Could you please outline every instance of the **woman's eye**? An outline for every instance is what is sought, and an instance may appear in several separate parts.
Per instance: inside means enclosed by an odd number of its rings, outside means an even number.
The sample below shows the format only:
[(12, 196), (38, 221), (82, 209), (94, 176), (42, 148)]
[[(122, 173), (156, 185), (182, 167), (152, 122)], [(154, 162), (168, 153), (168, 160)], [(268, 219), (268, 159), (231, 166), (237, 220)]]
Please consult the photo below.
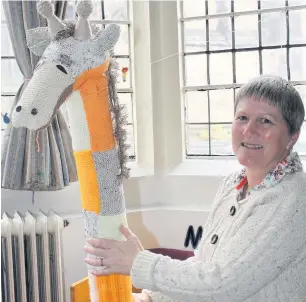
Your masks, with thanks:
[(273, 123), (269, 120), (265, 118), (263, 118), (262, 121), (264, 124), (271, 124)]
[(248, 118), (245, 116), (238, 116), (237, 119), (240, 120), (246, 120)]

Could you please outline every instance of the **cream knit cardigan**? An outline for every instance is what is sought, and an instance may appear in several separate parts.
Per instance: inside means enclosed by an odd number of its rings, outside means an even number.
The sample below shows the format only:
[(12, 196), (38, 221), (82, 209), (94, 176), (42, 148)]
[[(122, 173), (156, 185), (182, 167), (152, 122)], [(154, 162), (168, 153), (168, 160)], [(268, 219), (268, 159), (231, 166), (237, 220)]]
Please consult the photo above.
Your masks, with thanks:
[[(237, 193), (233, 186), (233, 175), (224, 179), (219, 188), (212, 206), (212, 210), (204, 227), (204, 234), (194, 256), (185, 261), (174, 260), (170, 258), (145, 251), (140, 252), (134, 262), (131, 272), (133, 285), (137, 288), (147, 289), (152, 291), (150, 295), (153, 302), (176, 302), (180, 301), (203, 302), (213, 301), (218, 302), (306, 302), (306, 174), (301, 171), (285, 175), (281, 182), (272, 187), (264, 188), (237, 202)], [(218, 237), (217, 243), (212, 244), (211, 240), (215, 233)], [(232, 205), (236, 211), (234, 215), (230, 215), (233, 211)]]

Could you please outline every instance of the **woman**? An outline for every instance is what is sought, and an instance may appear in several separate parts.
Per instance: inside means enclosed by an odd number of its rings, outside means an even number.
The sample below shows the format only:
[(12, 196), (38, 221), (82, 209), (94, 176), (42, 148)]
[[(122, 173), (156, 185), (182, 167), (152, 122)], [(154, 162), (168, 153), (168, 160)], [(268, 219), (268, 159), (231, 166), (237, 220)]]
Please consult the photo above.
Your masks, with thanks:
[(244, 166), (242, 171), (229, 175), (221, 183), (212, 206), (212, 210), (204, 227), (205, 233), (194, 256), (185, 261), (174, 260), (168, 257), (157, 255), (143, 249), (137, 237), (128, 229), (123, 227), (121, 231), (128, 240), (124, 242), (94, 239), (87, 241), (92, 245), (86, 251), (103, 259), (85, 259), (87, 263), (98, 266), (102, 263), (107, 268), (95, 274), (106, 275), (113, 273), (130, 274), (135, 287), (148, 289), (135, 296), (135, 301), (204, 301), (237, 302), (241, 301), (254, 302), (299, 302), (306, 301), (306, 174), (303, 170), (298, 154), (291, 151), (298, 139), (305, 112), (301, 97), (292, 85), (280, 78), (272, 76), (260, 76), (242, 87), (237, 94), (235, 105), (235, 115), (232, 127), (232, 146), (239, 163)]

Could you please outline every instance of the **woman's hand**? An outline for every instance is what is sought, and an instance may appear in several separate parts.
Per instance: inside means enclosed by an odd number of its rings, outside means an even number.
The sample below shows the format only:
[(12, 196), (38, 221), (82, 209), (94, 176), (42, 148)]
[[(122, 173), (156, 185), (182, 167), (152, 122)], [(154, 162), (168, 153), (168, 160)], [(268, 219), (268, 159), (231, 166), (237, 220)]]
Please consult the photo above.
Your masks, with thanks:
[(122, 226), (119, 231), (126, 237), (127, 241), (122, 241), (102, 239), (92, 238), (86, 241), (92, 246), (85, 246), (84, 248), (87, 253), (100, 257), (101, 258), (86, 258), (85, 262), (90, 265), (99, 267), (103, 266), (104, 269), (97, 271), (90, 272), (95, 275), (104, 275), (116, 274), (129, 275), (134, 261), (138, 253), (144, 249), (136, 235), (134, 235), (128, 227)]
[(140, 293), (136, 294), (133, 294), (134, 302), (152, 302), (151, 298), (145, 293)]

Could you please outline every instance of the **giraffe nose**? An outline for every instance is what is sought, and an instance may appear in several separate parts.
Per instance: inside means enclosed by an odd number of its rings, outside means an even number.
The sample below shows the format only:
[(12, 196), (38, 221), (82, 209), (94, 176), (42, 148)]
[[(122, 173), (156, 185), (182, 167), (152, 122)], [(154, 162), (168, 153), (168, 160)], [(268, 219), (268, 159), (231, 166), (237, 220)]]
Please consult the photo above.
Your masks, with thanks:
[(21, 106), (17, 106), (16, 109), (17, 112), (20, 112), (22, 108)]

